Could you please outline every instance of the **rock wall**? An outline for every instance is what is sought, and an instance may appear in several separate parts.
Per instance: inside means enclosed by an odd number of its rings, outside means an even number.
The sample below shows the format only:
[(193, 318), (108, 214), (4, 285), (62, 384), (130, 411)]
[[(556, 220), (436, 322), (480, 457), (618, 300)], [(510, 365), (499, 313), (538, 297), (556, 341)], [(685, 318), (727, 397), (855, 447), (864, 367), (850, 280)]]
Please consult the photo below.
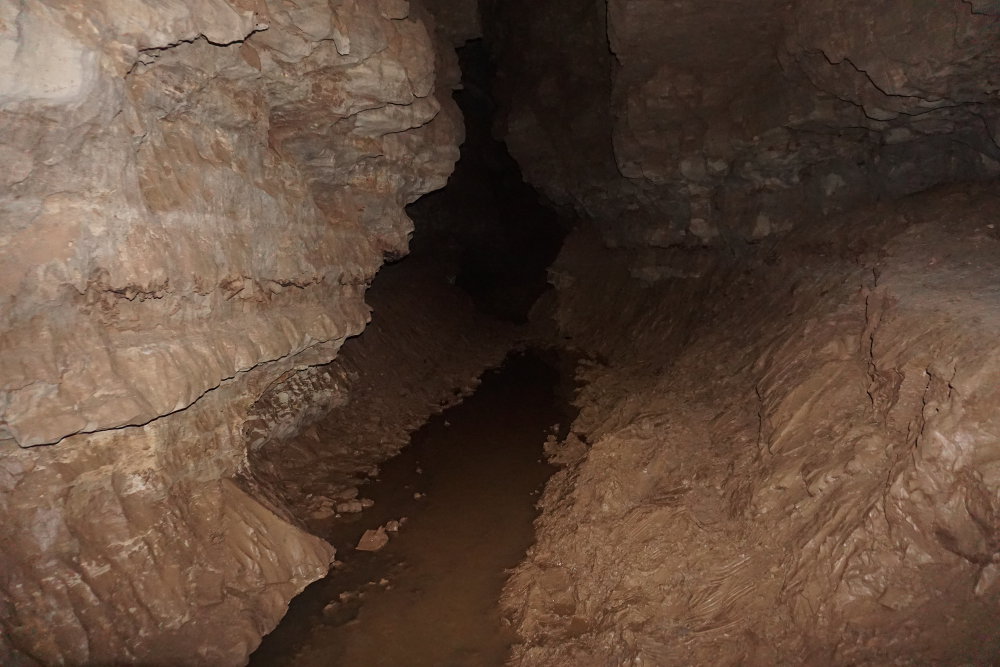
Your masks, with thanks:
[(1000, 652), (994, 621), (1000, 608), (1000, 439), (997, 342), (1000, 229), (996, 188), (950, 188), (842, 215), (828, 228), (806, 226), (773, 247), (736, 259), (708, 248), (607, 252), (596, 234), (573, 236), (552, 272), (559, 296), (553, 312), (561, 339), (591, 355), (579, 372), (588, 383), (577, 399), (582, 412), (553, 458), (564, 466), (545, 489), (536, 545), (508, 583), (504, 605), (523, 642), (515, 648), (513, 664), (746, 664), (994, 664)]
[(550, 458), (565, 467), (546, 487), (535, 547), (507, 585), (504, 607), (520, 638), (512, 664), (993, 664), (1000, 652), (992, 620), (1000, 609), (1000, 509), (995, 336), (998, 226), (996, 178), (1000, 173), (1000, 110), (995, 73), (1000, 55), (1000, 8), (992, 1), (666, 3), (624, 0), (571, 3), (485, 2), (484, 26), (498, 65), (498, 97), (506, 108), (497, 128), (530, 181), (555, 202), (592, 221), (593, 230), (576, 232), (550, 273), (557, 295), (535, 313), (555, 320), (554, 340), (590, 355), (581, 368), (580, 418)]
[(327, 570), (330, 546), (286, 523), (229, 480), (247, 470), (244, 423), (251, 407), (274, 382), (333, 359), (345, 338), (361, 331), (369, 316), (363, 292), (385, 256), (404, 254), (411, 226), (402, 206), (444, 184), (456, 158), (462, 129), (448, 91), (458, 78), (454, 61), (437, 62), (426, 15), (405, 0), (272, 2), (258, 0), (28, 2), (0, 1), (0, 358), (0, 519), (6, 527), (0, 562), (0, 660), (3, 664), (145, 662), (239, 664), (281, 615), (290, 596)]
[(743, 245), (789, 229), (808, 218), (842, 211), (870, 202), (917, 192), (939, 183), (993, 178), (1000, 173), (1000, 115), (994, 74), (1000, 58), (1000, 12), (995, 3), (936, 0), (817, 2), (660, 3), (647, 0), (616, 0), (575, 3), (485, 2), (487, 33), (499, 63), (499, 97), (507, 105), (507, 116), (498, 129), (530, 180), (554, 201), (598, 222), (609, 243), (628, 246), (727, 245), (739, 252)]

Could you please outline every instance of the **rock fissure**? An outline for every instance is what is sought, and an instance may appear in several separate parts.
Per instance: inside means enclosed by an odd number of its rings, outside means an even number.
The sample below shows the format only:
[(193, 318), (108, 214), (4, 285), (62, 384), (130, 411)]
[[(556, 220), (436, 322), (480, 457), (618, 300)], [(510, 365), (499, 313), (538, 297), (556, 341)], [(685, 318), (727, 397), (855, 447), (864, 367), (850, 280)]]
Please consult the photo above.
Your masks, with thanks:
[[(832, 67), (837, 67), (846, 63), (856, 72), (863, 75), (869, 84), (881, 94), (887, 97), (896, 97), (908, 100), (912, 100), (929, 105), (934, 105), (927, 111), (933, 111), (941, 107), (937, 106), (942, 100), (934, 100), (914, 95), (909, 95), (891, 92), (885, 89), (874, 80), (869, 72), (861, 68), (850, 59), (846, 57), (839, 61), (832, 58), (824, 50), (819, 50), (818, 52)], [(920, 111), (908, 115), (920, 115), (926, 111)]]
[(203, 34), (190, 39), (182, 39), (164, 46), (147, 47), (140, 49), (134, 63), (125, 74), (126, 78), (131, 75), (140, 66), (152, 66), (157, 62), (160, 54), (176, 49), (185, 45), (190, 45), (202, 41), (212, 46), (222, 48), (244, 43), (255, 34), (266, 30), (268, 26), (258, 27), (248, 33), (244, 37), (227, 42), (217, 42), (213, 41)]

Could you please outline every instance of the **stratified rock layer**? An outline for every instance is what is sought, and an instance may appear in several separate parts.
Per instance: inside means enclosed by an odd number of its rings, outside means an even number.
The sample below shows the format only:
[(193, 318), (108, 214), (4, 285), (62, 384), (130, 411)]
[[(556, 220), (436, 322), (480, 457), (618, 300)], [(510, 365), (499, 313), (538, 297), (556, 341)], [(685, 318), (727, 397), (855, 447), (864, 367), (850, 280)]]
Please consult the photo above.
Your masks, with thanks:
[(994, 190), (955, 188), (928, 192), (889, 206), (859, 210), (738, 260), (704, 249), (608, 253), (596, 238), (576, 235), (552, 271), (559, 297), (554, 313), (562, 338), (596, 358), (580, 370), (589, 383), (578, 398), (582, 413), (554, 459), (564, 465), (544, 494), (538, 542), (508, 585), (504, 603), (524, 643), (515, 649), (514, 665), (994, 664), (1000, 652), (995, 620), (1000, 609), (1000, 351), (995, 333), (1000, 322), (998, 197)]
[(455, 80), (454, 63), (438, 63), (423, 15), (407, 2), (213, 0), (122, 3), (78, 2), (0, 3), (0, 307), (0, 517), (6, 529), (0, 564), (0, 660), (3, 664), (146, 662), (239, 663), (280, 616), (289, 597), (327, 570), (330, 546), (284, 522), (229, 481), (247, 468), (243, 423), (251, 406), (276, 379), (331, 360), (346, 337), (361, 331), (369, 317), (363, 293), (385, 254), (404, 254), (411, 226), (402, 206), (444, 184), (456, 158), (461, 129), (447, 90)]
[(1000, 119), (995, 72), (1000, 64), (1000, 11), (995, 2), (908, 0), (904, 2), (744, 2), (716, 3), (627, 0), (540, 3), (520, 0), (483, 3), (494, 22), (488, 31), (499, 65), (499, 97), (508, 111), (499, 129), (529, 180), (553, 200), (597, 221), (608, 241), (626, 246), (718, 245), (738, 247), (800, 224), (805, 216), (842, 211), (869, 202), (914, 193), (944, 182), (992, 178), (1000, 173)]

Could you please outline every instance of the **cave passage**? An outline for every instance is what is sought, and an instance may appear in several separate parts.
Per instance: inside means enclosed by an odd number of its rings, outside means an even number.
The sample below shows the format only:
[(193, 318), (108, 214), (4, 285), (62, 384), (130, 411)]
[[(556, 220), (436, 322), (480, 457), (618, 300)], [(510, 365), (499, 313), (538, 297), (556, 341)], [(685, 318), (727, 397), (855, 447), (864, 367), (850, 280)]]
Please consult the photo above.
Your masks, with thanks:
[[(384, 463), (360, 494), (376, 504), (359, 514), (343, 514), (317, 532), (335, 546), (341, 564), (291, 602), (288, 614), (251, 657), (252, 665), (503, 665), (514, 637), (500, 623), (498, 602), (508, 571), (520, 562), (534, 537), (535, 500), (554, 467), (546, 463), (542, 447), (547, 435), (563, 437), (572, 416), (562, 387), (557, 354), (513, 353), (498, 370), (487, 373), (474, 395), (423, 425), (400, 454)], [(428, 293), (415, 280), (418, 272), (463, 290), (484, 317), (515, 324), (527, 324), (530, 308), (547, 287), (546, 270), (558, 252), (569, 226), (523, 180), (516, 162), (491, 133), (495, 104), (489, 93), (493, 75), (489, 52), (480, 39), (458, 49), (464, 85), (454, 94), (465, 118), (466, 140), (447, 187), (422, 198), (406, 210), (416, 225), (409, 256), (382, 270), (397, 279), (393, 297), (420, 301)], [(355, 550), (364, 532), (402, 521), (401, 527), (384, 548), (374, 552)], [(374, 299), (375, 319), (380, 315), (379, 299)]]
[[(503, 629), (496, 605), (509, 568), (516, 566), (532, 542), (536, 495), (554, 468), (544, 462), (542, 445), (548, 435), (563, 437), (572, 414), (560, 391), (558, 364), (539, 352), (513, 353), (500, 369), (487, 373), (476, 393), (461, 404), (435, 417), (413, 435), (410, 447), (383, 465), (376, 481), (362, 493), (376, 502), (372, 508), (337, 523), (327, 538), (336, 548), (342, 563), (292, 602), (288, 614), (251, 657), (250, 665), (412, 665), (502, 665), (513, 637)], [(399, 531), (380, 552), (364, 552), (353, 549), (364, 531), (407, 516)]]
[(796, 0), (539, 2), (535, 0), (229, 0), (0, 2), (0, 641), (0, 665), (278, 665), (559, 667), (581, 665), (1000, 665), (1000, 7), (1000, 0)]
[(463, 114), (466, 133), (459, 160), (446, 188), (426, 195), (406, 209), (416, 226), (411, 248), (412, 255), (433, 255), (447, 273), (448, 280), (469, 294), (479, 309), (501, 319), (526, 324), (531, 306), (548, 286), (545, 272), (557, 255), (570, 224), (545, 203), (537, 192), (523, 180), (520, 169), (504, 143), (494, 138), (492, 131), (497, 106), (491, 94), (494, 71), (489, 50), (482, 40), (472, 40), (458, 50), (462, 73), (462, 88), (453, 95)]

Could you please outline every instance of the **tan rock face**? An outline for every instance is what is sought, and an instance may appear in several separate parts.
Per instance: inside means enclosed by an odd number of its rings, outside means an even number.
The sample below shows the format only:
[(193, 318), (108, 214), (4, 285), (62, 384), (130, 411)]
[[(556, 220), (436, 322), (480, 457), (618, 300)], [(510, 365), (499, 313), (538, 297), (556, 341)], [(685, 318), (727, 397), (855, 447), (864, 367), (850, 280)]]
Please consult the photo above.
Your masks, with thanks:
[(576, 399), (581, 411), (564, 446), (548, 449), (565, 467), (545, 488), (537, 543), (510, 580), (503, 600), (521, 640), (511, 664), (748, 665), (994, 664), (1000, 651), (994, 623), (1000, 602), (997, 574), (1000, 557), (1000, 438), (997, 324), (997, 192), (964, 185), (842, 214), (836, 221), (841, 235), (819, 227), (795, 232), (764, 251), (733, 259), (710, 248), (607, 252), (597, 237), (572, 236), (554, 269), (559, 288), (554, 314), (563, 337), (598, 359), (577, 371), (589, 383)]
[[(407, 2), (281, 2), (212, 0), (126, 3), (88, 2), (0, 3), (0, 307), (0, 516), (10, 532), (0, 558), (3, 638), (0, 657), (27, 656), (43, 662), (169, 659), (238, 663), (279, 616), (289, 596), (326, 570), (329, 546), (284, 523), (228, 480), (246, 464), (242, 425), (249, 407), (275, 378), (332, 359), (345, 338), (360, 331), (369, 317), (362, 294), (385, 254), (404, 254), (411, 226), (401, 207), (446, 182), (462, 131), (447, 93), (455, 71), (437, 63), (421, 9)], [(211, 633), (230, 638), (199, 655)]]
[(640, 0), (587, 3), (490, 3), (500, 26), (493, 35), (508, 116), (500, 129), (528, 177), (554, 200), (599, 221), (611, 241), (626, 245), (721, 244), (754, 240), (790, 228), (806, 213), (813, 217), (851, 208), (864, 202), (921, 191), (937, 183), (995, 177), (1000, 171), (994, 73), (1000, 53), (1000, 18), (994, 5), (913, 0), (905, 3), (821, 2), (657, 3)]
[(508, 583), (503, 604), (519, 638), (511, 664), (773, 665), (778, 664), (993, 664), (1000, 652), (994, 623), (1000, 603), (997, 384), (997, 185), (969, 186), (999, 174), (997, 77), (1000, 14), (996, 2), (664, 2), (612, 0), (583, 3), (487, 2), (487, 32), (497, 58), (505, 116), (499, 128), (527, 177), (553, 200), (593, 220), (598, 233), (576, 232), (549, 273), (557, 293), (550, 306), (560, 340), (602, 361), (582, 364), (575, 435), (547, 450), (564, 468), (546, 486), (536, 544)]

